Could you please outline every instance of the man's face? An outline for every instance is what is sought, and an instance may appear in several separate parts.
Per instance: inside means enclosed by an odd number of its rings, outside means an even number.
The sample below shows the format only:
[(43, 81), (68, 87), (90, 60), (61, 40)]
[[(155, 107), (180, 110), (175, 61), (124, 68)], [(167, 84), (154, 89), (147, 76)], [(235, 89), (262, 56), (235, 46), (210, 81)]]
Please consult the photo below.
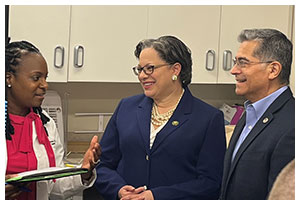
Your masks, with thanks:
[(269, 85), (269, 74), (268, 69), (266, 69), (269, 64), (261, 62), (260, 59), (253, 56), (253, 52), (260, 43), (256, 41), (244, 41), (240, 46), (235, 58), (237, 62), (231, 70), (231, 75), (235, 75), (236, 83), (236, 87), (235, 91), (237, 95), (240, 95), (245, 97), (252, 102), (255, 102), (263, 98), (268, 95)]

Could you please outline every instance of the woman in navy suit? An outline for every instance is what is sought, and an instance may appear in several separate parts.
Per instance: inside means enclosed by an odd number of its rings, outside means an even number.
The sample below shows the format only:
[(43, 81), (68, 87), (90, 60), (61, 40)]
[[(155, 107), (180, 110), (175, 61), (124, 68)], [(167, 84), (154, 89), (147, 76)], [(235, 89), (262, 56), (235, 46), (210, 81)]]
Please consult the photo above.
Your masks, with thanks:
[(98, 177), (95, 186), (105, 199), (217, 199), (219, 195), (222, 176), (224, 154), (226, 149), (225, 140), (224, 121), (222, 112), (215, 108), (192, 96), (187, 85), (191, 82), (192, 62), (191, 53), (188, 47), (180, 40), (172, 36), (163, 36), (157, 39), (151, 39), (140, 41), (136, 47), (135, 54), (140, 63), (132, 69), (137, 76), (144, 91), (144, 94), (122, 99), (108, 124), (100, 144), (102, 148), (101, 162), (97, 168)]

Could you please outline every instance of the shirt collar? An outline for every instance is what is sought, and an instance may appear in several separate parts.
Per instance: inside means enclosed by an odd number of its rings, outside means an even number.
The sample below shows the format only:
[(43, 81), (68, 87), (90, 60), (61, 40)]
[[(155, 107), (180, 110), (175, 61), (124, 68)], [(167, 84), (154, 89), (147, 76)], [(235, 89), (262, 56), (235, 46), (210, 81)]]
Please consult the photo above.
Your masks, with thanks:
[(244, 104), (245, 109), (246, 111), (248, 106), (252, 106), (255, 113), (257, 119), (259, 119), (263, 114), (276, 98), (288, 88), (288, 86), (284, 86), (282, 87), (264, 98), (254, 103), (251, 103), (248, 99)]

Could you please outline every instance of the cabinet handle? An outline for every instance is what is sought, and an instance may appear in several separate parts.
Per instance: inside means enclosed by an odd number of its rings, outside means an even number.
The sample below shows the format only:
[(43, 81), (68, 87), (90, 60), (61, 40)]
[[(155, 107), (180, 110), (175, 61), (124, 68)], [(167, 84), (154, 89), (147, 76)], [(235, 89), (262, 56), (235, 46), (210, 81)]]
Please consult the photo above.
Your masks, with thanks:
[(223, 53), (223, 68), (226, 72), (227, 71), (231, 70), (232, 66), (232, 52), (229, 50), (225, 50)]
[[(84, 50), (83, 46), (79, 45), (77, 45), (76, 47), (75, 45), (74, 52), (74, 67), (79, 68), (83, 66), (84, 62)], [(79, 55), (81, 52), (81, 62), (79, 59)]]
[(210, 71), (214, 70), (215, 66), (215, 51), (213, 50), (208, 50), (206, 53), (206, 67), (205, 65), (206, 70)]
[[(62, 68), (64, 64), (64, 47), (62, 46), (56, 46), (54, 50), (54, 67), (58, 68)], [(60, 53), (60, 58), (58, 61), (58, 53)]]

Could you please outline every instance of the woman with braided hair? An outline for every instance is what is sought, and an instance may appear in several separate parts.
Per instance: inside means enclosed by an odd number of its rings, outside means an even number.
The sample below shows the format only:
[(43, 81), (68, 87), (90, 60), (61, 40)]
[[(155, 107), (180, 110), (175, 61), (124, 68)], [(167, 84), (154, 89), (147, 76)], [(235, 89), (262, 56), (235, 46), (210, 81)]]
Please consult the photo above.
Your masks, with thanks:
[[(6, 137), (7, 159), (6, 178), (9, 178), (15, 174), (26, 171), (39, 169), (49, 167), (63, 167), (63, 146), (60, 141), (55, 123), (46, 112), (41, 109), (41, 105), (48, 87), (46, 80), (48, 73), (47, 63), (38, 49), (30, 43), (25, 41), (9, 43), (5, 49), (5, 96), (8, 103), (6, 123)], [(21, 191), (17, 186), (10, 185), (5, 185), (6, 199), (60, 199), (69, 197), (78, 192), (90, 186), (94, 183), (96, 175), (93, 171), (101, 153), (101, 149), (98, 141), (98, 137), (94, 136), (87, 151), (84, 156), (82, 167), (88, 169), (89, 173), (59, 179), (26, 184), (30, 192)]]

